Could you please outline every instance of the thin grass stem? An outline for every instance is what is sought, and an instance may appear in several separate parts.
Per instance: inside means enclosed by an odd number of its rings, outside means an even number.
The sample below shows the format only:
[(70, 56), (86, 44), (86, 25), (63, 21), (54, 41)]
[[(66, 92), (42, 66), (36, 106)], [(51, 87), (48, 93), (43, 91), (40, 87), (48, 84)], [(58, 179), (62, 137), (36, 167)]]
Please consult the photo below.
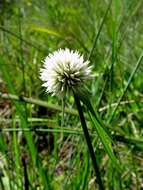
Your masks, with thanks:
[(81, 122), (82, 126), (82, 127), (84, 134), (87, 144), (90, 154), (90, 156), (92, 160), (93, 165), (97, 179), (97, 184), (98, 182), (99, 188), (100, 190), (104, 190), (103, 184), (101, 178), (100, 173), (96, 159), (95, 154), (90, 138), (86, 123), (82, 109), (80, 102), (77, 96), (74, 93), (74, 97), (75, 101), (77, 107)]
[(42, 48), (43, 47), (39, 47), (30, 42), (29, 41), (22, 38), (18, 35), (13, 32), (2, 26), (0, 26), (0, 30), (4, 32), (9, 34), (14, 37), (21, 40), (27, 45), (36, 49), (37, 51), (42, 52), (46, 52), (46, 49)]
[(97, 34), (95, 37), (92, 48), (89, 54), (88, 58), (90, 61), (91, 58), (97, 43), (99, 37), (102, 30), (104, 24), (107, 16), (108, 14), (108, 12), (112, 3), (112, 0), (110, 0), (110, 1), (106, 10), (105, 14), (103, 18), (100, 26)]
[(128, 89), (130, 84), (131, 84), (133, 78), (137, 71), (139, 67), (142, 62), (143, 56), (143, 52), (142, 52), (135, 66), (135, 67), (132, 72), (128, 80), (127, 84), (124, 89), (122, 94), (119, 98), (115, 107), (112, 113), (110, 118), (109, 119), (108, 123), (110, 123), (113, 119), (116, 112), (120, 104)]
[[(37, 99), (30, 97), (18, 96), (14, 94), (10, 94), (10, 93), (8, 94), (0, 92), (0, 98), (7, 100), (17, 101), (21, 102), (25, 102), (31, 104), (33, 104), (39, 106), (45, 107), (52, 110), (56, 111), (60, 111), (60, 112), (62, 111), (61, 106), (60, 106), (56, 104), (46, 103), (48, 102), (38, 99)], [(100, 107), (99, 102), (98, 104), (97, 102), (97, 108), (99, 107), (98, 111), (101, 112), (103, 112), (107, 110), (111, 107), (117, 107), (115, 106), (119, 103), (117, 102), (115, 102), (110, 105), (108, 105), (101, 107)], [(120, 105), (125, 106), (129, 104), (135, 104), (136, 102), (136, 101), (132, 99), (133, 100), (128, 100), (120, 101)], [(64, 108), (64, 112), (69, 114), (77, 116), (78, 115), (77, 111), (73, 109), (73, 110), (66, 108)], [(143, 103), (143, 99), (142, 97), (138, 99), (139, 104), (140, 103)], [(99, 101), (100, 103), (100, 100)]]

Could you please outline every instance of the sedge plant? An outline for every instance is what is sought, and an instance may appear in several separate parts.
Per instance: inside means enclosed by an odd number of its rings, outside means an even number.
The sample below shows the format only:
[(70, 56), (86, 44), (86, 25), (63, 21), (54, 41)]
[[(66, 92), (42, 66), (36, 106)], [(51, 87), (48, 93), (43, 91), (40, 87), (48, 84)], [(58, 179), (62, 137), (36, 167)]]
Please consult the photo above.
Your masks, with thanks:
[[(93, 124), (95, 121), (92, 117), (96, 115), (93, 109), (89, 100), (87, 100), (86, 95), (87, 93), (84, 87), (86, 80), (88, 80), (92, 79), (92, 66), (90, 66), (90, 62), (89, 61), (85, 61), (83, 56), (81, 55), (76, 51), (70, 50), (66, 48), (67, 49), (60, 49), (57, 51), (48, 55), (43, 62), (45, 64), (44, 65), (40, 72), (40, 77), (43, 82), (43, 86), (46, 87), (46, 93), (50, 93), (54, 96), (59, 96), (63, 98), (65, 96), (69, 94), (73, 94), (75, 102), (79, 115), (82, 127), (88, 148), (93, 165), (94, 170), (96, 175), (97, 182), (100, 190), (104, 190), (103, 184), (100, 173), (99, 167), (97, 163), (96, 156), (94, 150), (88, 130), (85, 119), (81, 104), (81, 101), (89, 108), (90, 112), (91, 119), (93, 119)], [(96, 119), (97, 132), (98, 134), (101, 139), (106, 150), (111, 159), (115, 161), (115, 158), (110, 146), (107, 144), (110, 144), (108, 137), (108, 136), (105, 131), (101, 126), (101, 121), (97, 120)]]

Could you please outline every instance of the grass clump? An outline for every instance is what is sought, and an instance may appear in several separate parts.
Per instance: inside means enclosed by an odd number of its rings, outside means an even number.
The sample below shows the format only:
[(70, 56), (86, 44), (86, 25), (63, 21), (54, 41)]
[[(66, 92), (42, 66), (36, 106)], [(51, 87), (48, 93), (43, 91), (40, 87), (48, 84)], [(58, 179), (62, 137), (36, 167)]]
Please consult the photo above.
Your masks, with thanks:
[[(0, 5), (0, 92), (0, 189), (4, 190), (43, 189), (98, 189), (97, 179), (94, 174), (92, 165), (84, 137), (73, 96), (65, 99), (65, 108), (62, 110), (61, 100), (57, 97), (53, 97), (45, 93), (45, 90), (39, 77), (39, 72), (42, 65), (41, 60), (50, 53), (60, 48), (67, 48), (77, 50), (86, 56), (84, 57), (89, 59), (93, 69), (94, 80), (87, 81), (87, 87), (90, 92), (90, 96), (81, 96), (80, 102), (84, 114), (90, 137), (95, 154), (100, 173), (105, 189), (141, 189), (143, 185), (142, 182), (142, 151), (143, 147), (142, 134), (142, 117), (143, 93), (142, 88), (143, 84), (142, 75), (143, 68), (142, 61), (142, 43), (143, 39), (142, 32), (142, 1), (135, 0), (97, 1), (92, 0), (62, 1), (55, 0), (49, 1), (3, 1)], [(116, 164), (113, 164), (113, 154), (117, 159), (121, 167), (121, 171), (116, 168)], [(110, 141), (105, 142), (106, 136)], [(64, 123), (60, 120), (63, 116)]]

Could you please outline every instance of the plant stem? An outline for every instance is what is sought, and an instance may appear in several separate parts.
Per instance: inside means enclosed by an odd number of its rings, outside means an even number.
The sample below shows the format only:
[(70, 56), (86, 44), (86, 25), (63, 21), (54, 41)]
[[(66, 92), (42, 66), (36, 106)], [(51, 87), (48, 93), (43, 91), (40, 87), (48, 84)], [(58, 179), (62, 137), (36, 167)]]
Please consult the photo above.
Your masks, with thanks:
[(87, 144), (90, 154), (90, 156), (92, 160), (93, 165), (97, 179), (97, 180), (99, 187), (100, 190), (104, 190), (103, 184), (101, 178), (99, 169), (97, 163), (95, 155), (92, 144), (90, 138), (89, 134), (85, 120), (81, 105), (79, 100), (77, 96), (74, 93), (74, 97), (75, 101), (77, 107), (81, 122), (82, 126), (82, 127), (84, 134)]
[(27, 168), (26, 158), (25, 155), (22, 157), (22, 162), (24, 169), (24, 188), (25, 190), (29, 190), (29, 185), (30, 185), (28, 177)]

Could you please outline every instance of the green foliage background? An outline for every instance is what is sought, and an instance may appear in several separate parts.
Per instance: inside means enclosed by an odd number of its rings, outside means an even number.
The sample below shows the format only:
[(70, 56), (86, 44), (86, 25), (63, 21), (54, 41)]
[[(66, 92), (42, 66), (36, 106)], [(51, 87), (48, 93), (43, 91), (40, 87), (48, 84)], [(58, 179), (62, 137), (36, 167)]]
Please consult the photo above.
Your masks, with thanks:
[(39, 78), (39, 71), (42, 66), (42, 61), (49, 53), (61, 48), (67, 47), (71, 49), (77, 50), (85, 55), (85, 58), (89, 58), (90, 62), (93, 67), (94, 79), (87, 85), (91, 92), (90, 99), (93, 107), (97, 110), (105, 125), (112, 135), (114, 141), (113, 150), (120, 162), (122, 168), (122, 172), (117, 171), (105, 151), (88, 116), (86, 108), (84, 110), (92, 141), (96, 154), (105, 188), (106, 189), (124, 190), (129, 189), (141, 189), (143, 186), (143, 156), (142, 152), (143, 148), (143, 132), (142, 128), (143, 122), (143, 79), (142, 81), (143, 69), (142, 59), (143, 53), (143, 36), (142, 32), (143, 0), (112, 0), (111, 5), (109, 0), (38, 0), (22, 0), (18, 1), (12, 0), (4, 0), (0, 2), (0, 129), (0, 189), (5, 190), (19, 190), (27, 188), (24, 182), (28, 173), (29, 189), (52, 189), (56, 190), (69, 189), (95, 189), (94, 182), (94, 174), (78, 116), (75, 108), (73, 96), (65, 99), (64, 127), (61, 127), (62, 109), (60, 98), (52, 97), (45, 93), (45, 89), (41, 87), (42, 83)]

